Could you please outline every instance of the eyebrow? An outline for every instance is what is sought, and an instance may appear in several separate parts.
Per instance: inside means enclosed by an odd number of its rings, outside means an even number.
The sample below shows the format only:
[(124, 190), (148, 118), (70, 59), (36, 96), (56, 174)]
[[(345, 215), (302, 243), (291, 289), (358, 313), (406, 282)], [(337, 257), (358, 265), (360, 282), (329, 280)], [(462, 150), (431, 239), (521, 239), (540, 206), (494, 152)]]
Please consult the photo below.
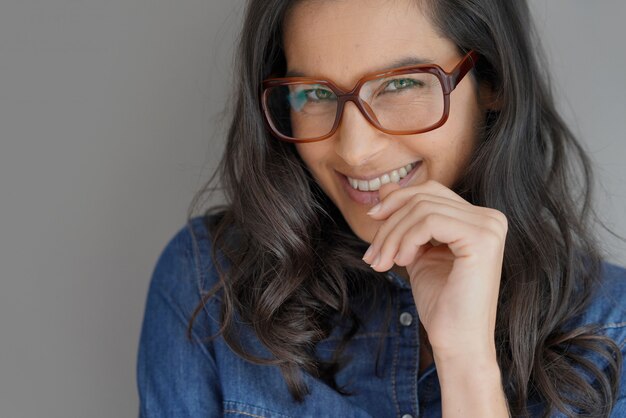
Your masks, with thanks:
[[(382, 72), (396, 68), (401, 67), (414, 65), (427, 64), (431, 64), (435, 62), (432, 59), (413, 56), (409, 56), (400, 58), (389, 63), (385, 67), (372, 71), (367, 72), (369, 73), (378, 72)], [(304, 77), (306, 76), (304, 72), (297, 70), (288, 70), (285, 75), (285, 77)]]

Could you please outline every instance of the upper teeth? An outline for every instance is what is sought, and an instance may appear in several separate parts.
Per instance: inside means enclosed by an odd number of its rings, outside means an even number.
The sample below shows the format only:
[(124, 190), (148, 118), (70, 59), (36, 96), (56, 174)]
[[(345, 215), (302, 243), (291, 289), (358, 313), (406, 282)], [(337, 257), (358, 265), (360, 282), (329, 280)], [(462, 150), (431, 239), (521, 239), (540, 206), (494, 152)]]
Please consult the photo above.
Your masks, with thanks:
[(403, 178), (415, 167), (415, 163), (410, 163), (403, 167), (384, 174), (379, 177), (369, 180), (361, 180), (347, 177), (351, 186), (355, 189), (362, 191), (376, 191), (384, 184), (391, 183), (389, 182), (398, 183)]

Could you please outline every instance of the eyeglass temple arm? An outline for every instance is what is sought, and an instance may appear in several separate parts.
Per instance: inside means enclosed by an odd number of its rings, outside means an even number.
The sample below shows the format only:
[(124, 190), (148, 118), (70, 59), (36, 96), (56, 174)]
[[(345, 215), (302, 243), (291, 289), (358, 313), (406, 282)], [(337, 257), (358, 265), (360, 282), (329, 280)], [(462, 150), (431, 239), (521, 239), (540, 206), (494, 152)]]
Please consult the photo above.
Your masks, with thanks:
[(479, 54), (472, 49), (453, 71), (450, 75), (450, 80), (452, 84), (450, 87), (450, 91), (454, 89), (456, 86), (469, 71), (476, 63), (479, 59)]

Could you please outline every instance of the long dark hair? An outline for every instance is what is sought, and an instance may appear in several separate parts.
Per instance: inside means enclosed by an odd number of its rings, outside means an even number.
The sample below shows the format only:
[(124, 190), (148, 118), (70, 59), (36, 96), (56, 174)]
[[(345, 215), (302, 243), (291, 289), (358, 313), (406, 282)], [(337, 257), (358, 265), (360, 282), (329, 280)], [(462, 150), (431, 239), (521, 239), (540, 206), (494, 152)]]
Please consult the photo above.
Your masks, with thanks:
[[(461, 54), (472, 49), (482, 55), (473, 76), (493, 87), (500, 107), (485, 114), (485, 128), (469, 165), (453, 189), (472, 204), (498, 209), (507, 216), (509, 226), (504, 258), (495, 337), (510, 411), (516, 416), (527, 416), (527, 400), (537, 397), (548, 405), (545, 416), (557, 409), (569, 415), (607, 416), (615, 400), (622, 359), (619, 347), (592, 325), (570, 330), (567, 323), (583, 312), (599, 282), (602, 256), (590, 222), (598, 219), (591, 204), (593, 179), (591, 161), (555, 109), (547, 71), (526, 2), (493, 0), (425, 0), (421, 3), (439, 32), (456, 44)], [(294, 0), (250, 0), (239, 44), (235, 77), (237, 90), (226, 147), (218, 170), (191, 203), (189, 217), (204, 194), (223, 187), (227, 205), (207, 209), (204, 218), (213, 243), (213, 259), (220, 276), (219, 283), (204, 296), (189, 323), (189, 330), (205, 302), (217, 295), (221, 300), (221, 325), (219, 333), (234, 352), (253, 362), (278, 365), (295, 400), (302, 401), (309, 391), (299, 375), (300, 369), (323, 380), (344, 395), (350, 393), (335, 384), (334, 374), (345, 364), (341, 353), (364, 319), (355, 313), (350, 301), (363, 294), (381, 304), (389, 294), (389, 283), (360, 260), (366, 245), (352, 233), (339, 212), (312, 179), (292, 145), (272, 138), (264, 127), (258, 96), (263, 78), (286, 71), (282, 43), (282, 23)], [(350, 324), (330, 363), (315, 358), (315, 345), (327, 337), (339, 319)], [(249, 325), (274, 358), (262, 359), (245, 352), (235, 328), (241, 323)], [(583, 357), (592, 351), (607, 360), (606, 372)], [(596, 380), (592, 385), (576, 368), (581, 367)]]

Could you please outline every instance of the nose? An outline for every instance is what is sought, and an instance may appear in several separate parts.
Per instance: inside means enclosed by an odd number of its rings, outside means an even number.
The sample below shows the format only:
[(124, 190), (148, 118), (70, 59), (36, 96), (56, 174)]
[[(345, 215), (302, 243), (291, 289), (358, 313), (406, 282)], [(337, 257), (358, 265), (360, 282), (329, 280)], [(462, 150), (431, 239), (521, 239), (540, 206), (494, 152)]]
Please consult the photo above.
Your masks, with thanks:
[(365, 164), (383, 150), (388, 141), (384, 133), (380, 131), (368, 122), (365, 117), (353, 102), (348, 101), (345, 105), (338, 129), (335, 138), (335, 151), (345, 162), (351, 166), (361, 166)]

